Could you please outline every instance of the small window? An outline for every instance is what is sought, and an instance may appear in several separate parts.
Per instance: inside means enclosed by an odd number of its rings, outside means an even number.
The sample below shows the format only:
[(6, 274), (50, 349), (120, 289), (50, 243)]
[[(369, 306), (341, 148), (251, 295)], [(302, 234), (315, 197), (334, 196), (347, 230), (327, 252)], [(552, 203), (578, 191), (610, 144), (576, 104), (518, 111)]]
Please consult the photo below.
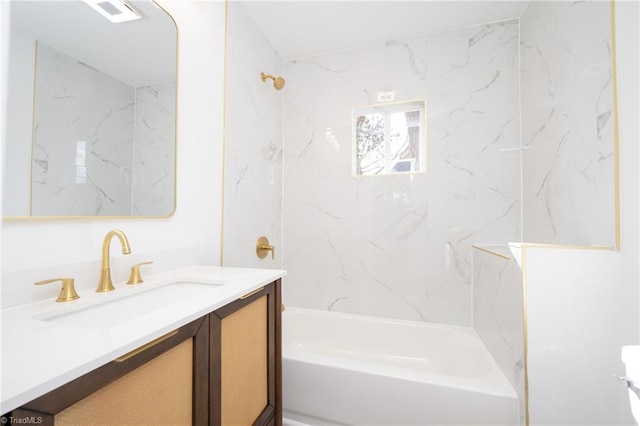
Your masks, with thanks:
[(426, 145), (425, 112), (425, 101), (412, 101), (399, 103), (385, 104), (366, 107), (354, 111), (354, 147), (353, 169), (355, 175), (376, 175), (425, 171)]

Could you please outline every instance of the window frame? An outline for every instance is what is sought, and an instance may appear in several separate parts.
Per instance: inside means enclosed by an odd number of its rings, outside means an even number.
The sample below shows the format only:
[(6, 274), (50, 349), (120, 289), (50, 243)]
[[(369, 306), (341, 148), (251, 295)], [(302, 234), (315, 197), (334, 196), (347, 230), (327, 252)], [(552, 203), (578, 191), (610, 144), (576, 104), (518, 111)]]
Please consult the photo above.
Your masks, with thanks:
[[(351, 147), (351, 176), (358, 177), (389, 176), (411, 174), (421, 174), (426, 173), (427, 159), (427, 106), (425, 98), (374, 104), (353, 108), (351, 119), (352, 128)], [(369, 114), (380, 113), (385, 113), (385, 126), (384, 130), (385, 152), (385, 167), (381, 172), (373, 174), (358, 174), (357, 141), (357, 121), (358, 117)], [(420, 170), (404, 171), (391, 171), (395, 163), (391, 163), (391, 155), (390, 151), (391, 147), (388, 142), (390, 139), (390, 126), (388, 125), (390, 114), (401, 112), (412, 112), (417, 110), (420, 115), (418, 120), (419, 124), (419, 146), (417, 158), (401, 159), (397, 161), (409, 160), (413, 160)]]

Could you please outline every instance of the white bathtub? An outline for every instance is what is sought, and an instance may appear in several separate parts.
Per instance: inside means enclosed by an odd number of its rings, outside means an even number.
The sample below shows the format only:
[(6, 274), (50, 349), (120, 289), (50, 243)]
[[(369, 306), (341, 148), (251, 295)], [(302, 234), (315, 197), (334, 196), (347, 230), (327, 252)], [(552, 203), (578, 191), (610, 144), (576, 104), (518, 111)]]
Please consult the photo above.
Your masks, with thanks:
[(475, 332), (469, 328), (412, 322), (304, 309), (287, 306), (283, 316), (283, 400), (286, 424), (420, 425), (518, 425), (518, 400), (515, 392), (492, 359)]

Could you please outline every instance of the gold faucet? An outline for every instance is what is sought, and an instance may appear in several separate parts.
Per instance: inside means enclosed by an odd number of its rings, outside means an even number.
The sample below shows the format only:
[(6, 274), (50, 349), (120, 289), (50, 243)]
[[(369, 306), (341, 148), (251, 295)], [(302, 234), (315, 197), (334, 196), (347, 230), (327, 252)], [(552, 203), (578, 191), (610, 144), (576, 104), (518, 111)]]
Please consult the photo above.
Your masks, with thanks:
[(122, 248), (122, 254), (126, 255), (132, 253), (127, 238), (123, 232), (119, 230), (111, 230), (106, 235), (103, 242), (102, 253), (102, 264), (100, 281), (96, 292), (109, 292), (114, 290), (115, 288), (112, 283), (110, 271), (110, 254), (109, 256), (110, 244), (113, 236), (117, 236), (120, 241)]

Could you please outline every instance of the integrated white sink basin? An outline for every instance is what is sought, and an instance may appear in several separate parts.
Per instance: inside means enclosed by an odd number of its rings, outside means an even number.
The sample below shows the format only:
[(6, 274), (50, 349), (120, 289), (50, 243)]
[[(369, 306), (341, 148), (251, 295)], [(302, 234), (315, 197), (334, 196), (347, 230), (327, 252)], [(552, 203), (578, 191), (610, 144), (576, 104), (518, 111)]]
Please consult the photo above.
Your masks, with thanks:
[(171, 305), (176, 304), (195, 297), (204, 298), (214, 295), (217, 290), (221, 288), (222, 283), (187, 281), (182, 281), (164, 285), (160, 287), (86, 307), (67, 312), (58, 312), (39, 315), (33, 319), (86, 328), (102, 328), (111, 326), (131, 320), (147, 313), (161, 309), (170, 309)]

